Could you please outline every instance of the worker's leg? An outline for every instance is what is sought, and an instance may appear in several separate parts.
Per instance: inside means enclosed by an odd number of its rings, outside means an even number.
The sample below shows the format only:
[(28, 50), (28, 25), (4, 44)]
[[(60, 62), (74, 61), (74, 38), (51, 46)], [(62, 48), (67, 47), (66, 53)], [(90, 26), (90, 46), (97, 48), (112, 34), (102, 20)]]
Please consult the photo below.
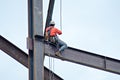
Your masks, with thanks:
[(64, 49), (68, 48), (67, 47), (67, 44), (63, 41), (59, 39), (58, 38), (58, 43), (60, 46), (59, 50), (60, 52), (65, 50)]
[(57, 42), (60, 47), (59, 50), (54, 54), (57, 56), (58, 56), (62, 57), (60, 53), (62, 52), (60, 51), (65, 51), (63, 50), (67, 48), (67, 44), (61, 40), (57, 37), (56, 38)]

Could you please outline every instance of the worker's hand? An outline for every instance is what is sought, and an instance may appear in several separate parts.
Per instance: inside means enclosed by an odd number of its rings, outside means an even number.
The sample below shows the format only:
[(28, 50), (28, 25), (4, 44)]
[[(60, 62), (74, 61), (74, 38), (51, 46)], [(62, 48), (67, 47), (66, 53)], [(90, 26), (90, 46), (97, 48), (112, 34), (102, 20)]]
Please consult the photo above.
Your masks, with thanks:
[(47, 41), (49, 37), (47, 32), (45, 35), (45, 40)]

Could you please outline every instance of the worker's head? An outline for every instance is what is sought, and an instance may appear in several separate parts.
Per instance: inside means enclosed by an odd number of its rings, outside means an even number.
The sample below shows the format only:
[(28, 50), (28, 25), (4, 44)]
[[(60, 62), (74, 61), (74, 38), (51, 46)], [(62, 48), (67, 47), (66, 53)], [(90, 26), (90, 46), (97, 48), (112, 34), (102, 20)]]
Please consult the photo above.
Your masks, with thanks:
[(53, 21), (51, 21), (50, 24), (50, 26), (55, 26), (55, 22)]

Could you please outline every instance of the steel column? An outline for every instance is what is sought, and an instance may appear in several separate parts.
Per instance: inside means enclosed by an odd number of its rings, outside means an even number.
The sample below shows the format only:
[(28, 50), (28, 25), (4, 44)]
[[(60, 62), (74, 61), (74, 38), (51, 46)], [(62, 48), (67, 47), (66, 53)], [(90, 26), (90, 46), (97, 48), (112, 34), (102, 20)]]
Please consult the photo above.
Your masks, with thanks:
[[(28, 3), (28, 9), (29, 25), (29, 29), (28, 29), (29, 31), (28, 36), (29, 34), (28, 40), (29, 40), (28, 44), (29, 42), (28, 46), (29, 44), (29, 59), (30, 57), (29, 62), (30, 66), (29, 70), (30, 68), (30, 74), (29, 72), (30, 76), (29, 74), (30, 78), (28, 79), (33, 80), (44, 80), (44, 74), (43, 59), (44, 55), (43, 53), (44, 47), (43, 49), (43, 44), (42, 42), (38, 42), (35, 38), (34, 36), (36, 35), (40, 35), (43, 36), (43, 1), (41, 0), (29, 0)], [(31, 43), (32, 44), (31, 46), (33, 47), (30, 47), (30, 45)]]
[(28, 43), (27, 44), (29, 56), (28, 54), (28, 61), (29, 75), (29, 80), (34, 80), (34, 76), (33, 78), (34, 74), (33, 75), (34, 71), (34, 69), (33, 71), (34, 67), (33, 65), (34, 65), (33, 61), (34, 63), (33, 58), (34, 58), (33, 51), (33, 40), (32, 42), (33, 38), (33, 27), (32, 29), (33, 25), (33, 0), (28, 0), (28, 41), (27, 39)]

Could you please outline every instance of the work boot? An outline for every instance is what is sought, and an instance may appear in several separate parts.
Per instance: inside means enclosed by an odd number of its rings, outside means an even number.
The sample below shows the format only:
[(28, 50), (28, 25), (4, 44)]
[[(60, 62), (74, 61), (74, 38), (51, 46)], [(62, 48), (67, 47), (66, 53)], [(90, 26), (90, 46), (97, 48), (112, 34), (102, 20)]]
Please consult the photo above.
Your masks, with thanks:
[(57, 56), (62, 57), (61, 53), (59, 52), (61, 51), (58, 51), (54, 54)]

